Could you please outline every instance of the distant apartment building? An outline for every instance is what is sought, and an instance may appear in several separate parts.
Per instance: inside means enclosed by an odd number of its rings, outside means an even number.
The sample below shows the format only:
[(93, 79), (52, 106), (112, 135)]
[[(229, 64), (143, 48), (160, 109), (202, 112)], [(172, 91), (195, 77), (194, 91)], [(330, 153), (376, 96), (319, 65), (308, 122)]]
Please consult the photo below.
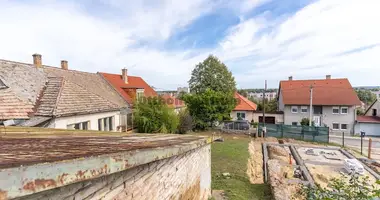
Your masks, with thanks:
[(177, 90), (177, 94), (179, 94), (181, 92), (189, 93), (190, 91), (188, 87), (178, 87)]
[[(262, 100), (263, 98), (263, 94), (262, 92), (258, 93), (251, 92), (247, 94), (249, 95), (248, 96), (257, 100)], [(269, 100), (269, 101), (277, 98), (277, 93), (275, 92), (269, 92), (265, 93), (265, 98)]]

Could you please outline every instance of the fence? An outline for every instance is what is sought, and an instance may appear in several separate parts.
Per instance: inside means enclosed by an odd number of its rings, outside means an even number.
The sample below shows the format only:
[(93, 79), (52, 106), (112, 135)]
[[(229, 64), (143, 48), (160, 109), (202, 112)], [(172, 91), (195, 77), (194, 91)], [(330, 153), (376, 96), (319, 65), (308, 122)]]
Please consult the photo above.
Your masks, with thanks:
[[(329, 141), (329, 128), (327, 127), (323, 127), (295, 126), (291, 125), (275, 124), (265, 124), (266, 128), (266, 136), (270, 137), (285, 138), (291, 138), (299, 140), (311, 141), (316, 142), (324, 142), (328, 143)], [(263, 125), (264, 124), (260, 123), (258, 129), (259, 133), (261, 133)]]

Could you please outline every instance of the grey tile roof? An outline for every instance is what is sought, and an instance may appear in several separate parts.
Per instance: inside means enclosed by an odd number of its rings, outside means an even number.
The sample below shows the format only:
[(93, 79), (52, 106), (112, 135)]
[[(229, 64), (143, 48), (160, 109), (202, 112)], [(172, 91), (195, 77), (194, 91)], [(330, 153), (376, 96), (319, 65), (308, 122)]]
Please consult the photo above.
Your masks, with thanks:
[(0, 78), (1, 82), (0, 97), (0, 109), (0, 113), (7, 113), (9, 119), (15, 118), (24, 119), (33, 116), (43, 116), (47, 117), (56, 116), (65, 116), (77, 114), (84, 114), (111, 111), (127, 107), (127, 103), (99, 74), (95, 73), (82, 72), (73, 70), (65, 70), (58, 68), (47, 66), (38, 69), (34, 65), (4, 60), (0, 60)]

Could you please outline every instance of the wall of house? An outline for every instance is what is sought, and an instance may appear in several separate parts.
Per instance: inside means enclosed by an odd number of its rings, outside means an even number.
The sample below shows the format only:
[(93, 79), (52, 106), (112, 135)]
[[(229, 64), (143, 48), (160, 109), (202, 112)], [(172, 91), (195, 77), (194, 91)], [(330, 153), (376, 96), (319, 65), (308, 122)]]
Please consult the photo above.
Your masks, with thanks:
[(239, 112), (244, 112), (245, 114), (245, 120), (248, 120), (250, 122), (253, 118), (253, 111), (237, 111), (233, 111), (230, 113), (230, 118), (231, 116), (232, 120), (238, 120), (237, 115), (238, 112), (241, 113)]
[[(356, 110), (354, 106), (348, 107), (348, 114), (333, 114), (332, 111), (333, 106), (323, 106), (322, 109), (322, 115), (320, 115), (321, 119), (321, 126), (325, 125), (329, 127), (331, 133), (341, 133), (343, 132), (353, 134), (354, 132), (354, 126), (356, 118)], [(301, 113), (301, 106), (298, 106), (298, 113), (293, 113), (291, 112), (291, 108), (292, 106), (288, 105), (284, 106), (284, 124), (290, 125), (294, 122), (298, 122), (298, 124), (300, 123), (303, 118), (309, 118), (309, 112), (310, 110), (308, 105), (307, 107), (308, 109), (306, 113)], [(347, 130), (333, 130), (332, 128), (332, 124), (335, 123), (344, 124), (348, 124)], [(318, 116), (314, 114), (313, 114), (313, 116)]]
[(90, 122), (89, 126), (89, 130), (98, 130), (98, 119), (109, 117), (114, 117), (113, 124), (114, 131), (118, 131), (116, 129), (120, 124), (120, 111), (112, 111), (114, 112), (95, 113), (93, 114), (79, 115), (64, 117), (60, 117), (53, 120), (49, 126), (51, 128), (66, 129), (68, 125), (83, 122), (89, 121)]
[(283, 102), (282, 92), (280, 90), (279, 95), (278, 106), (278, 110), (283, 111), (284, 111), (285, 107), (283, 106), (285, 106)]
[(73, 199), (90, 200), (88, 199), (117, 200), (162, 200), (171, 199), (175, 200), (179, 199), (184, 200), (208, 200), (211, 196), (211, 151), (210, 144), (207, 144), (181, 154), (164, 159), (145, 164), (126, 170), (103, 176), (95, 179), (78, 182), (58, 188), (45, 191), (18, 198), (20, 200), (55, 199), (53, 200)]
[(378, 99), (372, 106), (373, 107), (370, 107), (368, 111), (367, 111), (365, 115), (368, 116), (372, 116), (373, 112), (373, 109), (377, 109), (377, 116), (379, 116), (380, 118), (380, 103)]

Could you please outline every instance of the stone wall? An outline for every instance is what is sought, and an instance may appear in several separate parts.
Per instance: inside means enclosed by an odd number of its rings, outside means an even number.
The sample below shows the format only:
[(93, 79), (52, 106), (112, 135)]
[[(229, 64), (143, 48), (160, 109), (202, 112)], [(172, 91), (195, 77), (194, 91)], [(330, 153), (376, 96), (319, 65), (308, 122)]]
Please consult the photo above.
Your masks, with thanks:
[(149, 200), (160, 199), (164, 200), (175, 199), (198, 200), (207, 200), (211, 195), (211, 153), (210, 144), (194, 149), (182, 154), (174, 156), (161, 160), (142, 165), (120, 172), (94, 179), (76, 183), (58, 188), (22, 197), (16, 199), (23, 200), (51, 199), (54, 200), (80, 200), (97, 199), (108, 200), (112, 199), (117, 200)]

